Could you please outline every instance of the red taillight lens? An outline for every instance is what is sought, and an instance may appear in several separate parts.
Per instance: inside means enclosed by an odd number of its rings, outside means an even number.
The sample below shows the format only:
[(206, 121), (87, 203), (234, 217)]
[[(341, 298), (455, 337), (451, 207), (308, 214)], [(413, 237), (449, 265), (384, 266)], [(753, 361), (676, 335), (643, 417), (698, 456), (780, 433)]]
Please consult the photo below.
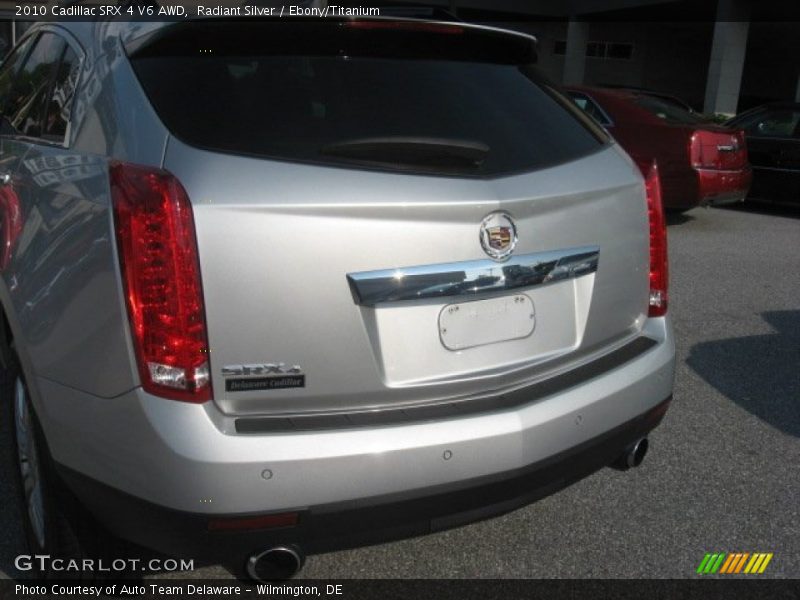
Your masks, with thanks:
[(660, 181), (657, 164), (653, 162), (645, 178), (646, 197), (649, 220), (650, 266), (649, 279), (650, 286), (648, 317), (657, 317), (665, 315), (667, 311), (668, 295), (668, 266), (666, 220), (662, 201)]
[(192, 207), (184, 189), (176, 178), (166, 171), (123, 163), (113, 163), (110, 170), (111, 185), (118, 250), (133, 338), (142, 385), (145, 390), (158, 396), (189, 402), (203, 402), (211, 398), (211, 393), (206, 324)]
[(728, 170), (737, 170), (743, 168), (747, 163), (747, 151), (743, 132), (739, 131), (728, 133), (701, 130), (694, 132), (690, 139), (689, 152), (691, 165), (697, 169)]

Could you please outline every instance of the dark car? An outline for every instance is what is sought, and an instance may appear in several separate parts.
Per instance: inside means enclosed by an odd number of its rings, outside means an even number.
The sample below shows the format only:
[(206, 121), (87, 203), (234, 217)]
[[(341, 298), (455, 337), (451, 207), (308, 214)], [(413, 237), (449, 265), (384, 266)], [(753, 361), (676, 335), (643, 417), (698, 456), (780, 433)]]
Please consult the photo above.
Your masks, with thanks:
[(769, 201), (800, 203), (800, 103), (785, 102), (768, 104), (750, 110), (730, 120), (727, 124), (744, 130), (748, 151), (754, 174), (752, 187), (749, 194), (750, 198)]
[(701, 118), (662, 98), (634, 90), (581, 87), (573, 86), (566, 90), (574, 102), (606, 128), (644, 171), (656, 159), (660, 169), (664, 206), (672, 210), (685, 211), (700, 205), (730, 203), (744, 200), (750, 185), (752, 174), (749, 164), (743, 131), (706, 122)]

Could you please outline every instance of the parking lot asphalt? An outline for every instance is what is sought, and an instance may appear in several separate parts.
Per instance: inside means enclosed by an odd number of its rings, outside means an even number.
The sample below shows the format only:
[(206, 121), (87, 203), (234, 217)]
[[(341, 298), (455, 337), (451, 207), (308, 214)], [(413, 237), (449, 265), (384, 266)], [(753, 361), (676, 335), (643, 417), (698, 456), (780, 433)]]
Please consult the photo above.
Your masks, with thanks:
[[(800, 211), (789, 208), (752, 207), (731, 209), (698, 209), (670, 219), (669, 240), (671, 279), (671, 307), (678, 347), (678, 361), (673, 404), (661, 427), (652, 434), (650, 452), (640, 468), (624, 473), (605, 469), (567, 489), (530, 506), (498, 518), (417, 539), (311, 557), (300, 576), (306, 578), (674, 578), (695, 577), (696, 568), (706, 552), (774, 552), (774, 557), (762, 577), (800, 577)], [(0, 577), (19, 577), (12, 560), (24, 549), (12, 487), (8, 427), (2, 427), (0, 473)], [(227, 572), (216, 566), (187, 573), (161, 575), (157, 578), (228, 578)]]

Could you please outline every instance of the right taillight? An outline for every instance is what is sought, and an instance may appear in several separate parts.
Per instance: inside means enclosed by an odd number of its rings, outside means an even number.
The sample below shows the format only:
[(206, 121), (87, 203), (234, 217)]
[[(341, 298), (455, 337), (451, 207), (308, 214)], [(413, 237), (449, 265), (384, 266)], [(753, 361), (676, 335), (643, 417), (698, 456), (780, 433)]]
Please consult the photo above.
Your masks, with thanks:
[(662, 201), (660, 181), (657, 163), (654, 161), (647, 172), (645, 179), (646, 198), (649, 221), (650, 266), (649, 271), (649, 302), (648, 317), (659, 317), (666, 314), (668, 301), (668, 265), (666, 220)]
[(189, 402), (203, 402), (211, 398), (211, 388), (205, 315), (192, 207), (186, 193), (178, 180), (167, 171), (124, 163), (112, 163), (110, 170), (111, 189), (118, 251), (133, 339), (142, 387), (148, 392), (162, 397)]

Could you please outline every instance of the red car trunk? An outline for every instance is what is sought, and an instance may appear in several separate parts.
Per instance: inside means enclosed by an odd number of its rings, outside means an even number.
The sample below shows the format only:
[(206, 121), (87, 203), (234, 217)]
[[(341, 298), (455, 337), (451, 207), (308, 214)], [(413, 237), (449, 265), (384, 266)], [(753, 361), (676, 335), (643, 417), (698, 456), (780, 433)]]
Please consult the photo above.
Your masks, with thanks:
[(653, 160), (657, 161), (661, 176), (663, 202), (668, 209), (686, 210), (703, 204), (736, 202), (745, 199), (752, 177), (742, 131), (706, 122), (689, 112), (660, 98), (637, 92), (584, 87), (571, 87), (566, 90), (576, 102), (601, 122), (646, 174)]

